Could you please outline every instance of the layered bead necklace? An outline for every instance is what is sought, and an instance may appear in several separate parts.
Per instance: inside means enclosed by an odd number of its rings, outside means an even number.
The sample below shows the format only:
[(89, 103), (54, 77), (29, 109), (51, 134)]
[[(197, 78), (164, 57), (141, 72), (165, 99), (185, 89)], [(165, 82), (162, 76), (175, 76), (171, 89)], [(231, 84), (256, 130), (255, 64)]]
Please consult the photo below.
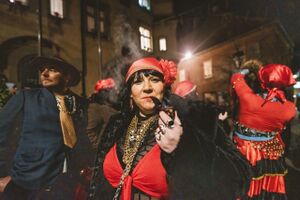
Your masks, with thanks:
[(121, 191), (121, 189), (125, 179), (130, 172), (131, 170), (133, 161), (141, 145), (143, 140), (146, 135), (147, 131), (154, 122), (158, 119), (158, 115), (154, 115), (141, 122), (141, 124), (138, 128), (138, 117), (134, 116), (127, 130), (127, 131), (124, 144), (124, 152), (123, 157), (122, 159), (126, 166), (120, 179), (120, 181), (116, 190), (115, 193), (113, 200), (117, 200)]
[(140, 122), (141, 123), (138, 129), (138, 117), (134, 116), (128, 128), (127, 133), (125, 138), (124, 147), (123, 161), (126, 165), (130, 163), (131, 159), (133, 160), (133, 159), (139, 148), (145, 136), (147, 131), (152, 124), (154, 122), (158, 119), (158, 115), (154, 115), (145, 120)]

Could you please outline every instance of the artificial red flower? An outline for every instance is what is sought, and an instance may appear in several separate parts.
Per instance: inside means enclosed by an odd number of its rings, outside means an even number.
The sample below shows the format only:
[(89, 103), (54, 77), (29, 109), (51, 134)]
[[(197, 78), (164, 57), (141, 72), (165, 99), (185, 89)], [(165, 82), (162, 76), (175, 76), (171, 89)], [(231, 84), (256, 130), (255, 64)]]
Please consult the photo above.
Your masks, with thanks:
[(114, 87), (115, 87), (115, 81), (111, 78), (107, 78), (109, 79), (104, 79), (98, 80), (96, 84), (94, 90), (95, 88), (95, 93), (96, 93), (102, 90), (106, 89), (110, 89)]
[(176, 64), (172, 61), (165, 60), (161, 59), (159, 62), (163, 71), (164, 77), (164, 79), (165, 83), (171, 85), (176, 79), (177, 71)]

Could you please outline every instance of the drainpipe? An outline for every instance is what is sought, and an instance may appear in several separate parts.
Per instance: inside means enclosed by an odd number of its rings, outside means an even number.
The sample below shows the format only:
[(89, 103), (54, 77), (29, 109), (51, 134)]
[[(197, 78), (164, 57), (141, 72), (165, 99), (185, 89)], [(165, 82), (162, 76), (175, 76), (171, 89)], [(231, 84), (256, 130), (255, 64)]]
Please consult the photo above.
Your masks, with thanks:
[(37, 12), (38, 16), (38, 56), (42, 56), (43, 55), (42, 48), (42, 0), (38, 0), (38, 8), (36, 12)]
[(85, 18), (86, 20), (85, 13), (85, 9), (86, 7), (85, 0), (80, 0), (80, 19), (81, 37), (81, 47), (82, 65), (82, 72), (81, 76), (82, 80), (81, 79), (82, 87), (82, 96), (85, 97), (86, 97), (86, 84), (85, 80), (87, 71), (86, 60), (87, 62), (86, 53), (86, 40), (85, 36), (86, 28)]
[(97, 50), (98, 56), (98, 75), (101, 80), (102, 76), (102, 47), (101, 38), (100, 21), (100, 5), (99, 0), (97, 0), (96, 3), (96, 22), (97, 38), (97, 46), (98, 52)]

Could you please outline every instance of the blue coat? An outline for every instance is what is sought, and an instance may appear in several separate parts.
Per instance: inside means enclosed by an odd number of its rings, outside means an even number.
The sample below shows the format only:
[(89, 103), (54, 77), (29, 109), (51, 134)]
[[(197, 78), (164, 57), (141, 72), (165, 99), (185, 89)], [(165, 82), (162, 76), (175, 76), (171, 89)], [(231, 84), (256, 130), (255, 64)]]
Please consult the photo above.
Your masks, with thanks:
[[(52, 185), (58, 175), (62, 172), (63, 164), (65, 157), (69, 157), (70, 150), (64, 145), (63, 140), (59, 116), (59, 111), (57, 107), (55, 97), (50, 91), (45, 88), (40, 88), (21, 91), (10, 99), (0, 114), (0, 177), (11, 175), (13, 180), (22, 187), (29, 189), (37, 189)], [(19, 143), (14, 158), (12, 168), (10, 174), (6, 168), (7, 161), (5, 158), (6, 144), (9, 142), (5, 139), (13, 132), (13, 125), (18, 115), (21, 115), (21, 131)], [(72, 117), (77, 135), (80, 127), (85, 127), (86, 123), (83, 104), (84, 100), (75, 94), (76, 99), (77, 111)]]

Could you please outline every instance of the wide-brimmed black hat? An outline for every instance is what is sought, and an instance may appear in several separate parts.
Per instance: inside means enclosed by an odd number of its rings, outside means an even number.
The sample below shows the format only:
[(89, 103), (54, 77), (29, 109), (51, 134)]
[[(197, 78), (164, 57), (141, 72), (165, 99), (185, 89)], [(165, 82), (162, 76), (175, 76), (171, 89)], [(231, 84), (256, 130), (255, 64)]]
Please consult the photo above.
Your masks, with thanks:
[(77, 85), (80, 81), (80, 72), (72, 65), (67, 62), (61, 58), (57, 57), (53, 56), (55, 57), (38, 56), (32, 60), (30, 64), (35, 67), (39, 69), (41, 69), (47, 65), (55, 67), (55, 68), (63, 70), (63, 72), (71, 76), (68, 84), (68, 86), (73, 86)]

